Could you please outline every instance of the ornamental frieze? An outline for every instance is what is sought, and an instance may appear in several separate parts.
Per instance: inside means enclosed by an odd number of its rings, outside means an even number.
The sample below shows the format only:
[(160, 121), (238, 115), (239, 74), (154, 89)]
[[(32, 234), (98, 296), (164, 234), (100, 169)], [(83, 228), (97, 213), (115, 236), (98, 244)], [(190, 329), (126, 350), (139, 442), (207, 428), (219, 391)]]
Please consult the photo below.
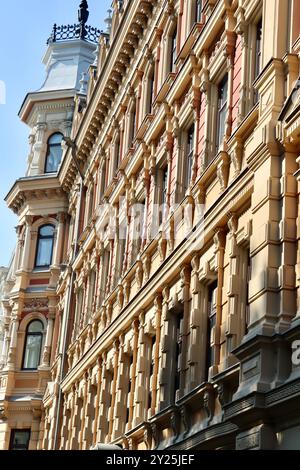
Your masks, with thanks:
[(48, 299), (32, 299), (24, 303), (23, 313), (27, 314), (28, 313), (34, 312), (47, 313), (48, 311), (48, 303), (49, 303)]

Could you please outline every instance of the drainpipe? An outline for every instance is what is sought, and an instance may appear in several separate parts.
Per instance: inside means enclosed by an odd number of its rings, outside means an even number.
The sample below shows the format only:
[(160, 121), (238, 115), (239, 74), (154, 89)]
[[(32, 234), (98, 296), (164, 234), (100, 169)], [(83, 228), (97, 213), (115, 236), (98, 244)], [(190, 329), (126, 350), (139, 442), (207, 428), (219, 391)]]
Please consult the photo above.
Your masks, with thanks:
[(68, 287), (66, 317), (65, 324), (62, 347), (59, 380), (59, 389), (56, 410), (56, 417), (54, 439), (54, 450), (58, 450), (59, 432), (59, 428), (62, 403), (62, 383), (64, 376), (64, 370), (66, 358), (66, 352), (68, 333), (69, 329), (70, 311), (72, 296), (72, 289), (75, 279), (75, 273), (72, 266), (75, 259), (78, 253), (79, 248), (78, 241), (79, 237), (80, 221), (83, 201), (82, 199), (84, 187), (84, 177), (82, 173), (76, 156), (77, 148), (75, 143), (69, 137), (64, 137), (64, 141), (67, 147), (71, 149), (71, 155), (80, 176), (79, 201), (75, 227), (75, 244), (72, 259), (70, 265), (71, 273), (70, 282)]

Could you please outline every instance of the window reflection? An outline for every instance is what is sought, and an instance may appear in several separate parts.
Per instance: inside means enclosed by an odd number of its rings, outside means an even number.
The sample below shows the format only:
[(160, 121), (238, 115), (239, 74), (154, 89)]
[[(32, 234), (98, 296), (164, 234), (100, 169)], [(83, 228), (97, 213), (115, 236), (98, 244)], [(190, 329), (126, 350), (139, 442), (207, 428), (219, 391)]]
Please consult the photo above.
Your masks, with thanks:
[(49, 138), (48, 142), (48, 146), (46, 160), (45, 171), (46, 173), (50, 173), (57, 172), (62, 156), (62, 149), (61, 142), (62, 144), (63, 135), (60, 133), (55, 133)]

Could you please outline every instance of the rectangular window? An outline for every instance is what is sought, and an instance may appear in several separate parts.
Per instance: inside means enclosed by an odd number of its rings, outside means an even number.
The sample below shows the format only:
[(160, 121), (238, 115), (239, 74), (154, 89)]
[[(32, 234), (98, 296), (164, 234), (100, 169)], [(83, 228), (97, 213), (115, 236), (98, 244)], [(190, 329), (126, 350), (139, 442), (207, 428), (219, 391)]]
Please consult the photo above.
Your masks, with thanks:
[(180, 361), (181, 363), (182, 344), (182, 340), (181, 336), (182, 332), (182, 324), (184, 316), (184, 312), (182, 311), (176, 315), (176, 336), (175, 355), (174, 362), (175, 366), (174, 383), (174, 395), (173, 399), (175, 403), (176, 399), (177, 392), (180, 388), (180, 370), (181, 366)]
[(126, 417), (126, 421), (125, 419), (126, 424), (129, 423), (130, 415), (130, 410), (132, 386), (132, 374), (131, 376), (133, 361), (133, 356), (131, 355), (128, 359), (128, 385), (126, 403), (127, 401)]
[(109, 288), (109, 280), (110, 260), (110, 251), (106, 250), (105, 250), (103, 258), (102, 274), (101, 293), (101, 303), (103, 302), (105, 298)]
[(112, 403), (112, 392), (114, 375), (112, 371), (108, 370), (110, 371), (107, 371), (106, 384), (106, 390), (107, 394), (106, 399), (107, 401), (105, 409), (106, 409), (107, 416), (107, 420), (108, 422), (111, 415), (110, 411)]
[(105, 159), (102, 165), (100, 181), (100, 200), (101, 200), (104, 194), (106, 187), (106, 159)]
[(131, 261), (133, 263), (135, 262), (140, 251), (142, 246), (142, 242), (145, 237), (145, 223), (146, 203), (144, 199), (143, 201), (136, 203), (136, 210), (134, 218), (133, 241)]
[(217, 311), (216, 307), (217, 297), (217, 280), (209, 287), (208, 292), (208, 297), (207, 312), (208, 316), (207, 325), (207, 341), (206, 364), (206, 372), (205, 377), (208, 381), (209, 371), (210, 367), (214, 364), (214, 352), (212, 342), (212, 334), (213, 330), (216, 325), (216, 319)]
[(76, 300), (76, 309), (74, 325), (73, 335), (73, 339), (74, 341), (79, 333), (80, 323), (81, 316), (82, 314), (83, 304), (84, 292), (82, 288), (81, 287), (77, 293)]
[[(254, 74), (254, 81), (258, 77), (261, 71), (262, 51), (262, 19), (261, 19), (256, 26), (255, 53), (255, 62), (254, 67), (255, 65)], [(257, 90), (254, 90), (254, 95), (253, 102), (254, 106), (258, 101), (259, 97)]]
[(186, 151), (186, 158), (184, 163), (185, 173), (185, 180), (184, 185), (185, 191), (186, 191), (190, 184), (192, 173), (193, 162), (194, 154), (194, 124), (192, 124), (192, 125), (188, 130), (187, 134)]
[(153, 67), (149, 76), (148, 91), (148, 100), (147, 113), (149, 113), (151, 114), (153, 109), (154, 93), (154, 80), (155, 72)]
[(196, 23), (200, 23), (201, 22), (202, 10), (202, 0), (196, 0), (195, 3), (195, 21)]
[(88, 298), (88, 317), (87, 319), (88, 321), (91, 317), (93, 312), (94, 301), (95, 297), (96, 285), (96, 271), (94, 270), (92, 270), (90, 274), (90, 282)]
[(250, 323), (250, 314), (249, 293), (249, 285), (251, 278), (251, 263), (250, 250), (248, 247), (246, 254), (246, 277), (245, 281), (246, 287), (245, 311), (245, 329), (244, 333), (247, 334), (248, 332), (249, 327)]
[(170, 72), (175, 72), (176, 70), (175, 61), (176, 63), (177, 53), (177, 27), (176, 27), (171, 37), (171, 42), (170, 67)]
[(133, 147), (133, 143), (136, 133), (136, 105), (134, 105), (134, 107), (131, 113), (130, 120), (130, 127), (129, 144), (129, 148)]
[(261, 69), (261, 65), (262, 47), (262, 18), (258, 23), (256, 27), (256, 40), (255, 59), (255, 79), (257, 78), (260, 73)]
[(150, 340), (149, 348), (150, 352), (150, 360), (149, 375), (148, 394), (148, 402), (147, 409), (151, 411), (152, 401), (152, 383), (154, 371), (155, 354), (156, 342), (156, 336), (152, 336)]
[(9, 450), (19, 450), (24, 451), (28, 450), (29, 446), (31, 431), (30, 429), (25, 430), (21, 430), (13, 429), (11, 432), (11, 436)]
[(227, 113), (228, 88), (228, 76), (227, 73), (221, 82), (218, 87), (218, 95), (217, 118), (217, 126), (216, 151), (218, 152), (220, 147), (223, 142), (225, 135), (225, 129)]
[(127, 228), (125, 228), (125, 231), (120, 231), (119, 236), (118, 245), (118, 249), (117, 264), (114, 279), (114, 287), (118, 284), (121, 279), (123, 270), (124, 259), (125, 255), (126, 246), (127, 232)]
[[(120, 163), (120, 151), (121, 147), (120, 142), (120, 137), (118, 137), (115, 144), (115, 148), (114, 165), (114, 173), (118, 170)], [(114, 174), (113, 176), (115, 176)]]
[(159, 214), (159, 227), (163, 222), (165, 217), (166, 211), (166, 207), (168, 196), (168, 165), (165, 166), (159, 170), (159, 203), (160, 207)]
[(92, 186), (90, 190), (89, 197), (88, 211), (87, 218), (87, 222), (88, 224), (91, 220), (93, 214), (94, 204), (94, 186)]

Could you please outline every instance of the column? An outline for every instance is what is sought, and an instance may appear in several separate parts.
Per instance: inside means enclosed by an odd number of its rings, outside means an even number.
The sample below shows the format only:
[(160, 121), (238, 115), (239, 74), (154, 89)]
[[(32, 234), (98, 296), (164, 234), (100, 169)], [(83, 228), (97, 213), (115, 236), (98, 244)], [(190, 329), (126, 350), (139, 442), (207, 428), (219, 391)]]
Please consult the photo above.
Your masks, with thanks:
[(189, 335), (190, 313), (190, 300), (191, 296), (190, 292), (190, 288), (191, 270), (190, 265), (186, 264), (180, 272), (181, 282), (181, 292), (178, 300), (182, 302), (183, 306), (183, 312), (184, 312), (182, 329), (181, 333), (182, 337), (182, 346), (180, 368), (180, 377), (179, 398), (189, 391), (188, 374), (188, 345)]
[(124, 392), (127, 385), (130, 371), (129, 371), (127, 366), (128, 364), (127, 355), (124, 351), (125, 346), (124, 342), (124, 338), (123, 334), (120, 338), (119, 354), (118, 359), (118, 372), (116, 380), (115, 396), (115, 400), (114, 407), (112, 407), (112, 414), (110, 418), (114, 422), (113, 428), (112, 439), (114, 440), (122, 436), (125, 431), (125, 421), (128, 395)]
[[(248, 82), (249, 67), (248, 66), (249, 49), (248, 40), (249, 35), (248, 32), (248, 28), (246, 24), (244, 15), (245, 11), (243, 7), (238, 7), (236, 14), (237, 21), (236, 32), (240, 37), (242, 54), (241, 73), (240, 94), (238, 110), (236, 122), (236, 128), (240, 125), (247, 113), (248, 108), (247, 97), (250, 93)], [(237, 38), (237, 43), (239, 41)]]
[(12, 316), (12, 324), (11, 337), (7, 364), (9, 369), (13, 370), (15, 368), (16, 364), (16, 353), (18, 334), (19, 322), (19, 318), (16, 312), (14, 313), (13, 311)]
[(193, 90), (193, 99), (192, 101), (194, 113), (195, 128), (194, 137), (194, 152), (192, 169), (191, 180), (192, 184), (194, 184), (196, 180), (197, 176), (199, 161), (199, 142), (200, 124), (201, 102), (201, 98), (200, 83), (199, 72), (200, 68), (198, 62), (195, 62), (193, 69), (193, 84), (192, 82)]
[(214, 239), (215, 249), (215, 270), (217, 274), (217, 286), (216, 313), (216, 322), (215, 331), (213, 335), (214, 341), (214, 347), (215, 351), (214, 356), (214, 362), (209, 372), (210, 377), (213, 376), (219, 372), (219, 367), (221, 356), (221, 335), (222, 313), (222, 297), (223, 289), (224, 267), (224, 260), (226, 240), (226, 233), (224, 227), (216, 228)]
[(33, 156), (30, 168), (29, 175), (27, 176), (35, 176), (39, 174), (43, 173), (44, 159), (41, 158), (42, 155), (46, 154), (46, 149), (45, 132), (47, 128), (47, 124), (44, 121), (45, 117), (41, 115), (38, 118), (39, 121), (35, 127), (36, 131), (35, 138), (35, 143), (33, 146)]
[(55, 247), (54, 248), (53, 261), (52, 263), (54, 268), (59, 268), (59, 266), (62, 260), (61, 258), (62, 256), (62, 251), (64, 235), (64, 231), (66, 218), (66, 214), (64, 212), (60, 212), (57, 217), (58, 221), (58, 225), (56, 233)]
[(228, 238), (229, 248), (228, 254), (229, 260), (229, 279), (227, 292), (228, 298), (228, 310), (225, 335), (226, 333), (227, 343), (228, 344), (227, 351), (228, 357), (226, 358), (227, 366), (233, 365), (229, 363), (233, 360), (231, 353), (232, 350), (239, 345), (242, 339), (242, 332), (241, 334), (242, 327), (243, 315), (241, 302), (239, 302), (239, 297), (241, 297), (241, 293), (240, 289), (245, 289), (246, 287), (239, 284), (238, 279), (239, 274), (241, 274), (239, 264), (241, 264), (240, 255), (238, 253), (237, 240), (238, 220), (235, 214), (230, 214), (228, 222), (229, 232)]
[(297, 215), (298, 205), (297, 182), (294, 175), (298, 169), (298, 165), (296, 161), (298, 153), (286, 152), (285, 157), (282, 162), (282, 189), (281, 193), (282, 201), (280, 208), (281, 212), (281, 219), (279, 223), (281, 248), (281, 265), (279, 268), (279, 278), (280, 294), (279, 292), (280, 304), (279, 316), (276, 328), (277, 333), (282, 333), (289, 329), (293, 318), (297, 309), (295, 287), (296, 289), (295, 268), (297, 264)]
[(101, 376), (101, 380), (99, 380), (99, 385), (101, 386), (99, 404), (99, 413), (97, 425), (97, 441), (103, 443), (104, 443), (106, 438), (109, 434), (111, 409), (112, 399), (112, 391), (113, 371), (109, 369), (109, 365), (107, 359), (107, 353), (102, 354), (102, 371), (100, 371)]
[(25, 239), (22, 258), (21, 269), (23, 271), (27, 271), (29, 270), (29, 266), (30, 254), (32, 246), (31, 245), (31, 234), (33, 219), (33, 217), (29, 215), (25, 215), (26, 226)]
[(91, 415), (93, 406), (92, 399), (91, 387), (92, 371), (90, 370), (85, 374), (84, 395), (83, 414), (82, 425), (81, 450), (88, 450), (92, 443), (92, 428)]
[(70, 417), (68, 407), (68, 396), (65, 394), (63, 398), (63, 412), (61, 428), (61, 433), (60, 450), (67, 450), (68, 436), (68, 432), (70, 421)]
[(136, 377), (137, 361), (139, 338), (139, 331), (140, 323), (138, 319), (135, 319), (132, 324), (133, 334), (133, 347), (132, 356), (133, 354), (132, 372), (129, 368), (128, 375), (132, 374), (131, 379), (131, 388), (130, 393), (127, 398), (129, 402), (129, 415), (127, 428), (126, 430), (127, 432), (131, 430), (133, 426), (132, 425), (135, 408), (135, 397)]
[(106, 442), (110, 442), (112, 438), (114, 430), (115, 405), (117, 397), (116, 398), (117, 390), (117, 383), (118, 379), (119, 367), (120, 360), (122, 356), (123, 344), (123, 339), (124, 338), (120, 337), (120, 341), (115, 339), (114, 344), (114, 360), (113, 358), (114, 366), (114, 372), (112, 388), (112, 396), (110, 412), (108, 418), (109, 422), (109, 426), (108, 433), (106, 438)]
[(188, 350), (187, 365), (188, 363), (188, 383), (186, 388), (186, 392), (192, 390), (200, 384), (203, 378), (201, 375), (201, 362), (203, 359), (203, 352), (205, 355), (205, 350), (203, 351), (201, 347), (201, 334), (203, 334), (203, 327), (206, 329), (206, 323), (201, 329), (200, 302), (199, 295), (200, 291), (199, 278), (198, 280), (199, 264), (199, 256), (195, 255), (191, 261), (192, 270), (191, 275), (191, 286), (192, 302), (189, 322), (190, 334), (190, 338)]
[(151, 394), (152, 392), (152, 397), (151, 416), (153, 416), (158, 408), (159, 394), (159, 383), (158, 376), (160, 368), (160, 356), (161, 328), (162, 304), (162, 295), (160, 294), (155, 297), (154, 301), (155, 313), (155, 320), (154, 324), (156, 337), (156, 342), (154, 354), (153, 380)]
[(45, 341), (42, 359), (42, 364), (40, 368), (48, 368), (50, 365), (50, 357), (52, 341), (55, 313), (49, 314)]
[[(102, 356), (99, 356), (97, 360), (97, 367), (96, 374), (94, 379), (93, 384), (97, 389), (95, 408), (94, 412), (93, 433), (93, 437), (92, 441), (93, 447), (97, 442), (97, 435), (99, 419), (100, 409), (101, 386), (102, 364)], [(95, 382), (96, 379), (96, 384)]]
[(210, 127), (211, 97), (211, 90), (212, 86), (209, 77), (209, 73), (208, 69), (209, 63), (209, 56), (207, 52), (204, 52), (202, 58), (202, 69), (200, 73), (200, 90), (204, 95), (204, 104), (205, 108), (204, 119), (204, 137), (203, 150), (201, 155), (199, 159), (200, 173), (202, 173), (208, 165), (210, 156), (210, 146), (211, 144)]
[(14, 256), (13, 269), (12, 268), (13, 275), (18, 271), (19, 267), (20, 257), (22, 240), (21, 239), (22, 226), (18, 226), (17, 228), (16, 226), (17, 240), (16, 248)]
[(9, 335), (7, 327), (5, 327), (4, 335), (4, 339), (1, 353), (0, 360), (0, 368), (6, 365), (7, 360), (7, 356), (9, 343)]
[(159, 373), (158, 396), (159, 398), (156, 404), (156, 412), (159, 412), (165, 408), (170, 404), (171, 400), (172, 389), (171, 382), (172, 372), (171, 363), (169, 362), (170, 350), (172, 339), (172, 326), (170, 321), (169, 306), (169, 297), (170, 293), (168, 287), (163, 289), (161, 325), (162, 336), (161, 338), (160, 353), (159, 364), (160, 362)]
[(147, 395), (145, 386), (147, 378), (146, 377), (147, 350), (147, 338), (144, 332), (145, 324), (145, 315), (143, 312), (139, 317), (139, 321), (140, 325), (139, 327), (138, 350), (136, 372), (135, 402), (134, 415), (132, 424), (133, 428), (137, 426), (141, 423), (147, 420), (146, 412), (146, 405)]

